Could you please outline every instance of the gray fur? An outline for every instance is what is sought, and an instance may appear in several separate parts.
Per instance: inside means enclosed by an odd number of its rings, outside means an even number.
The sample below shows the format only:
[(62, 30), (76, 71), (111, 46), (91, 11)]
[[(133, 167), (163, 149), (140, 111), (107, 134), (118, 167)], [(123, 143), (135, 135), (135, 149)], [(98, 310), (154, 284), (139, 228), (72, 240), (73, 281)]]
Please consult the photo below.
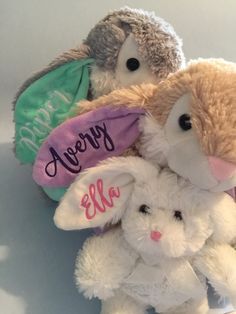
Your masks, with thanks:
[[(169, 73), (174, 72), (184, 65), (185, 61), (184, 55), (182, 49), (182, 42), (175, 32), (172, 26), (161, 18), (155, 16), (154, 12), (147, 12), (140, 9), (131, 9), (125, 6), (125, 8), (111, 12), (99, 23), (92, 29), (84, 43), (89, 46), (91, 50), (91, 55), (96, 61), (97, 65), (108, 69), (115, 68), (120, 47), (123, 43), (128, 35), (132, 33), (139, 47), (140, 56), (147, 62), (153, 72), (160, 78), (165, 78)], [(103, 31), (100, 35), (99, 31), (102, 29)]]
[(96, 65), (110, 70), (115, 68), (118, 56), (120, 50), (122, 45), (126, 38), (124, 31), (120, 28), (113, 24), (104, 22), (101, 22), (93, 28), (90, 32), (86, 40), (85, 39), (85, 44), (90, 47), (90, 56), (95, 59)]
[(131, 31), (139, 47), (140, 56), (146, 61), (155, 75), (160, 78), (165, 78), (168, 74), (181, 68), (185, 61), (182, 49), (182, 42), (175, 32), (171, 25), (151, 12), (147, 12), (140, 9), (133, 9), (126, 7), (119, 10), (115, 10), (109, 14), (92, 29), (85, 40), (83, 45), (78, 48), (72, 49), (58, 57), (45, 68), (35, 74), (26, 81), (20, 89), (17, 94), (14, 101), (14, 107), (18, 98), (23, 91), (35, 81), (44, 75), (57, 67), (73, 60), (77, 60), (83, 58), (90, 57), (94, 58), (97, 66), (110, 70), (115, 69), (120, 48)]

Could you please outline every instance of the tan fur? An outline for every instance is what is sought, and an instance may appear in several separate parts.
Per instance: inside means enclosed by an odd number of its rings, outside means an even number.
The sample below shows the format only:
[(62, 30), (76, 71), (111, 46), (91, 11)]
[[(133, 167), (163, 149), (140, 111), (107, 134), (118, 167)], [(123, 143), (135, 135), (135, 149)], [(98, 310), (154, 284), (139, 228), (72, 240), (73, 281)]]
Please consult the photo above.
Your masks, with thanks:
[(87, 101), (80, 102), (76, 110), (76, 114), (84, 113), (107, 105), (133, 107), (140, 107), (150, 112), (160, 125), (164, 125), (173, 106), (179, 98), (186, 93), (190, 93), (192, 97), (191, 104), (191, 115), (193, 128), (198, 136), (201, 147), (203, 151), (207, 156), (212, 155), (236, 164), (236, 64), (220, 60), (213, 59), (201, 60), (201, 59), (190, 63), (186, 69), (170, 74), (168, 78), (157, 85), (147, 84), (143, 84), (139, 86), (133, 86), (127, 89), (116, 90), (108, 95), (99, 98), (91, 102)]
[(89, 46), (85, 45), (86, 44), (82, 44), (77, 48), (73, 48), (68, 51), (67, 51), (62, 54), (57, 58), (50, 63), (50, 66), (53, 66), (55, 63), (58, 67), (58, 64), (63, 64), (69, 61), (77, 60), (81, 59), (88, 58), (90, 54), (90, 50)]
[[(159, 88), (156, 95), (158, 99), (158, 105), (165, 111), (161, 116), (154, 113), (154, 117), (161, 123), (164, 124), (171, 108), (180, 96), (189, 91), (192, 95), (191, 108), (192, 123), (198, 137), (202, 149), (205, 154), (218, 157), (230, 162), (236, 163), (236, 65), (222, 60), (213, 60), (201, 60), (190, 63), (186, 70), (177, 73), (170, 76), (167, 80), (163, 82), (164, 88)], [(155, 110), (159, 113), (162, 110)], [(160, 99), (164, 99), (161, 104)], [(162, 121), (159, 117), (163, 117)]]
[(124, 89), (115, 90), (109, 94), (100, 97), (92, 101), (80, 101), (76, 110), (75, 114), (81, 114), (99, 108), (109, 105), (116, 107), (120, 107), (125, 106), (130, 108), (137, 107), (147, 109), (149, 106), (150, 99), (153, 97), (157, 87), (152, 84), (142, 84), (138, 86), (131, 86), (130, 88)]
[(236, 65), (232, 64), (231, 71), (223, 63), (223, 66), (207, 65), (202, 72), (207, 77), (202, 76), (195, 79), (195, 83), (192, 89), (193, 93), (192, 112), (193, 119), (193, 124), (201, 144), (202, 148), (206, 155), (211, 155), (219, 157), (229, 162), (236, 163)]
[[(111, 105), (115, 107), (120, 107), (125, 106), (130, 108), (135, 107), (143, 108), (147, 110), (151, 110), (152, 105), (150, 101), (154, 96), (157, 86), (150, 84), (142, 84), (138, 86), (131, 86), (130, 88), (126, 89), (115, 90), (109, 94), (100, 97), (92, 101), (87, 101), (87, 100), (79, 102), (77, 107), (75, 110), (74, 115), (82, 114), (98, 108), (105, 107), (103, 106)], [(139, 139), (129, 148), (121, 155), (126, 156), (139, 156), (138, 148), (140, 144)]]

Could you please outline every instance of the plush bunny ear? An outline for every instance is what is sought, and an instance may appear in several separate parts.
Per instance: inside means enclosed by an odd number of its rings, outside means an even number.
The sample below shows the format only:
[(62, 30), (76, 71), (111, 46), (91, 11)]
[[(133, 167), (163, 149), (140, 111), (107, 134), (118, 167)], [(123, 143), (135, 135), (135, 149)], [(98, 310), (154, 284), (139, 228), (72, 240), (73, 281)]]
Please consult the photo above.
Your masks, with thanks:
[(113, 108), (112, 103), (110, 105), (75, 117), (65, 122), (52, 131), (40, 149), (35, 162), (33, 170), (33, 178), (38, 184), (44, 187), (56, 188), (61, 187), (68, 187), (83, 170), (95, 166), (99, 162), (108, 158), (121, 155), (124, 151), (132, 145), (138, 137), (140, 133), (138, 126), (139, 117), (144, 114), (143, 110), (135, 108), (130, 109), (125, 107), (121, 108)]
[(66, 62), (66, 54), (60, 61), (52, 63), (47, 70), (41, 72), (24, 85), (21, 92), (17, 96), (15, 104), (15, 112), (14, 116), (15, 122), (15, 147), (16, 157), (23, 163), (30, 163), (34, 162), (36, 156), (39, 148), (45, 139), (52, 130), (70, 116), (75, 106), (76, 102), (87, 97), (89, 86), (89, 65), (94, 61), (88, 58), (73, 60)]
[(133, 165), (128, 162), (129, 158), (124, 158), (112, 158), (105, 163), (89, 169), (80, 176), (70, 187), (55, 212), (54, 221), (57, 227), (66, 230), (71, 230), (88, 228), (93, 227), (102, 227), (108, 223), (115, 223), (119, 221), (127, 207), (130, 196), (131, 195), (135, 179), (131, 169), (136, 166), (135, 159), (130, 159), (134, 161)]
[(121, 218), (128, 205), (131, 194), (135, 183), (147, 182), (158, 176), (159, 169), (150, 164), (141, 158), (137, 157), (118, 157), (116, 158), (111, 158), (100, 164), (96, 167), (89, 169), (80, 175), (74, 183), (70, 187), (55, 212), (54, 221), (57, 227), (66, 230), (71, 230), (88, 228), (93, 227), (102, 227), (108, 223), (117, 223)]

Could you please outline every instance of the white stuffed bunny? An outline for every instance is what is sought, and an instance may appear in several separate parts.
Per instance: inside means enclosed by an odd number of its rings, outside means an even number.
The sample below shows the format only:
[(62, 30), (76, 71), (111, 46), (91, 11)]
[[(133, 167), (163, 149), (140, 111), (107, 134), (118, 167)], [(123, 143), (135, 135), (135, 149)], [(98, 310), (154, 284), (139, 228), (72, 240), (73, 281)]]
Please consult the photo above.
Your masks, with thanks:
[[(110, 159), (96, 167), (87, 170), (72, 184), (56, 211), (54, 221), (58, 227), (67, 230), (88, 228), (121, 222), (118, 226), (102, 235), (89, 238), (78, 256), (75, 273), (77, 284), (86, 297), (99, 297), (102, 301), (102, 314), (143, 314), (151, 306), (161, 313), (203, 314), (208, 312), (208, 306), (206, 293), (205, 274), (210, 269), (204, 269), (204, 249), (217, 249), (216, 245), (220, 246), (232, 242), (236, 235), (236, 206), (232, 198), (224, 193), (217, 193), (201, 190), (173, 173), (166, 169), (161, 171), (141, 158), (135, 157), (122, 157)], [(211, 282), (217, 291), (222, 291), (222, 296), (228, 295), (234, 300), (236, 293), (236, 271), (232, 270), (236, 262), (236, 255), (232, 255), (232, 260), (219, 264), (222, 268), (214, 270), (216, 274)], [(229, 268), (233, 272), (227, 277)], [(229, 251), (234, 249), (228, 246)]]

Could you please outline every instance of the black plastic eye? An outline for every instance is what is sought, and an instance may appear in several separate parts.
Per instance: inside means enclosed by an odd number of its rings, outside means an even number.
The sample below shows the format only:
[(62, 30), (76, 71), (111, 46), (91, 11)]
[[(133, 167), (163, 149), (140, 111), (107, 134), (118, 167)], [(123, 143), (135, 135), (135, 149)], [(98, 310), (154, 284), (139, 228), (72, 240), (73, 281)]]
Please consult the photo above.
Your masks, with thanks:
[(191, 118), (189, 114), (184, 114), (180, 116), (178, 121), (179, 125), (182, 130), (187, 131), (191, 129), (192, 127)]
[(149, 210), (151, 209), (146, 205), (144, 204), (139, 207), (139, 212), (140, 212), (146, 215), (146, 214), (150, 214)]
[(128, 70), (132, 71), (136, 71), (140, 66), (140, 63), (138, 59), (134, 58), (129, 58), (126, 63), (126, 68), (127, 66)]
[(174, 214), (175, 219), (180, 221), (184, 220), (183, 219), (181, 211), (175, 211)]

